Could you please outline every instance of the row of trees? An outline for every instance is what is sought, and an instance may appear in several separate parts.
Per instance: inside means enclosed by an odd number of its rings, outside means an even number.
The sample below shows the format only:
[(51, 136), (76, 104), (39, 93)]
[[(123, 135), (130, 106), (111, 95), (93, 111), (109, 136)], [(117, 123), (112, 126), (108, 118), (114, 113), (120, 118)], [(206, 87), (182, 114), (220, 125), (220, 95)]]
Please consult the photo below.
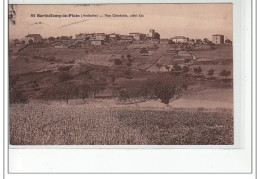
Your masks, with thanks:
[[(207, 38), (202, 39), (204, 40), (200, 39), (191, 39), (191, 41), (199, 44), (202, 43), (211, 45), (212, 43), (212, 41), (211, 41)], [(227, 44), (232, 44), (232, 41), (230, 39), (226, 39), (225, 42)]]
[[(176, 63), (175, 63), (172, 68), (168, 65), (164, 66), (166, 68), (169, 73), (176, 75), (184, 74), (188, 74), (191, 70), (188, 65), (187, 67), (186, 65), (182, 67)], [(201, 67), (202, 66), (197, 66), (199, 67), (193, 68), (193, 72), (198, 75), (201, 75), (203, 70)], [(218, 74), (224, 77), (227, 77), (231, 75), (231, 71), (223, 70)], [(207, 75), (212, 77), (214, 75), (215, 71), (214, 69), (211, 69), (207, 71)], [(159, 71), (160, 71), (160, 70), (163, 66), (162, 64), (157, 63), (155, 66), (157, 67)]]
[(187, 90), (188, 85), (189, 83), (180, 79), (175, 78), (171, 76), (167, 76), (163, 78), (152, 78), (137, 85), (135, 84), (119, 90), (118, 95), (118, 99), (126, 102), (128, 101), (134, 103), (142, 102), (144, 101), (153, 99), (158, 100), (167, 105), (171, 102), (180, 98), (185, 90)]
[(71, 82), (65, 82), (61, 84), (57, 85), (53, 87), (49, 88), (42, 93), (41, 98), (45, 100), (64, 100), (68, 104), (70, 99), (82, 99), (85, 104), (85, 99), (89, 98), (91, 94), (94, 99), (96, 96), (96, 94), (104, 90), (105, 89), (105, 85), (101, 83), (96, 81), (92, 81), (91, 84), (84, 82), (80, 84), (74, 84)]

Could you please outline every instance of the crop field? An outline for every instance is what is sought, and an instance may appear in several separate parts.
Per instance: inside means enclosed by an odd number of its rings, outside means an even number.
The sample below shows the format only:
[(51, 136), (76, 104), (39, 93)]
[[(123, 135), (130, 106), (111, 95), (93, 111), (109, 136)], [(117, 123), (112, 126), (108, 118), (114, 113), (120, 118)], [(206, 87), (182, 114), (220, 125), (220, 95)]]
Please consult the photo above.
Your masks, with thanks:
[(191, 55), (192, 53), (196, 58), (200, 59), (198, 58), (216, 59), (232, 59), (233, 57), (233, 50), (232, 46), (217, 45), (215, 50), (207, 50), (191, 51)]
[(210, 110), (201, 108), (192, 110), (188, 109), (168, 109), (122, 108), (112, 108), (94, 107), (90, 105), (76, 105), (72, 106), (68, 105), (22, 104), (12, 104), (10, 107), (10, 144), (15, 145), (68, 145), (66, 144), (75, 145), (129, 145), (133, 144), (138, 145), (174, 145), (196, 144), (215, 145), (233, 145), (233, 113), (231, 109), (218, 109)]

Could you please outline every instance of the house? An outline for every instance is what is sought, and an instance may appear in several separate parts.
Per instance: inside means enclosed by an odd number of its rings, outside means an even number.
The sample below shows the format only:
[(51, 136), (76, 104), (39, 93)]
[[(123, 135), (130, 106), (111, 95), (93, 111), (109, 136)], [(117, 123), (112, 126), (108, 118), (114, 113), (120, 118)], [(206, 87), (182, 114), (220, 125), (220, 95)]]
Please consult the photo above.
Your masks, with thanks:
[(25, 43), (31, 43), (29, 42), (34, 43), (35, 43), (43, 41), (43, 39), (41, 35), (39, 34), (29, 34), (25, 36)]
[(96, 40), (107, 41), (109, 36), (104, 33), (96, 33), (94, 36)]
[(120, 40), (127, 41), (133, 41), (134, 39), (134, 37), (130, 35), (121, 35), (120, 38)]
[(90, 40), (90, 44), (95, 46), (104, 45), (104, 40)]
[(189, 39), (189, 38), (182, 36), (176, 36), (172, 38), (169, 39), (174, 43), (187, 43)]
[(109, 34), (109, 40), (111, 41), (115, 41), (120, 40), (120, 35), (119, 34), (111, 33), (113, 34)]
[(154, 38), (155, 34), (155, 30), (154, 29), (150, 29), (149, 32), (150, 33), (146, 36), (149, 37)]
[(148, 34), (146, 36), (146, 40), (160, 40), (160, 34), (153, 29), (150, 29)]
[(212, 35), (212, 43), (217, 44), (223, 44), (224, 42), (224, 35), (217, 34), (213, 34), (215, 35)]
[(135, 32), (131, 33), (128, 34), (131, 36), (133, 36), (134, 40), (139, 41), (144, 41), (146, 39), (146, 35), (141, 33)]

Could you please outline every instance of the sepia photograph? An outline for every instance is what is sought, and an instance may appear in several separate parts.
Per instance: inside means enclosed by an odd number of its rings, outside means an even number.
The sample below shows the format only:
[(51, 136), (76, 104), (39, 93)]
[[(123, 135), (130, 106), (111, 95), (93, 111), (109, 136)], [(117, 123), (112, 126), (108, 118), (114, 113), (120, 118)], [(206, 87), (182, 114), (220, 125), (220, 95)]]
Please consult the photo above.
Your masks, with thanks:
[(234, 145), (233, 52), (233, 15), (232, 3), (172, 4), (63, 4), (48, 5), (40, 4), (35, 5), (13, 4), (8, 4), (8, 38), (9, 124), (9, 144), (14, 146), (29, 145), (114, 145)]

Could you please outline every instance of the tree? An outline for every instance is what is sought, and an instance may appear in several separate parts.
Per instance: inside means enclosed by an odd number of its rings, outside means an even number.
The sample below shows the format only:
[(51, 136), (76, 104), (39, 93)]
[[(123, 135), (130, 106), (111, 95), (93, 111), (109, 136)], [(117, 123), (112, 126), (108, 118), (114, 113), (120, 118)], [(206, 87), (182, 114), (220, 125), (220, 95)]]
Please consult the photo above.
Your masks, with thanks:
[(149, 53), (147, 49), (146, 48), (142, 48), (140, 51), (140, 54), (148, 54)]
[(184, 63), (190, 63), (191, 61), (191, 59), (186, 59), (185, 58)]
[(126, 103), (126, 102), (130, 97), (130, 96), (129, 92), (125, 89), (121, 89), (119, 92), (119, 99), (125, 101), (125, 105)]
[(170, 67), (171, 66), (167, 65), (166, 64), (165, 68), (169, 73), (170, 68)]
[(24, 91), (16, 89), (11, 89), (9, 92), (9, 101), (11, 104), (14, 103), (27, 103), (29, 99), (27, 95), (24, 94)]
[(24, 91), (20, 89), (18, 89), (16, 85), (18, 80), (19, 80), (19, 76), (17, 75), (10, 75), (9, 78), (9, 102), (12, 103), (25, 103), (29, 101), (27, 100), (29, 100), (27, 95), (25, 95)]
[(76, 84), (68, 83), (69, 82), (65, 83), (59, 86), (56, 86), (54, 94), (56, 95), (56, 98), (65, 100), (68, 105), (69, 99), (72, 99), (73, 97), (77, 97), (78, 95), (78, 88), (74, 85)]
[(202, 68), (199, 66), (200, 67), (196, 68), (193, 69), (195, 74), (200, 75), (202, 72)]
[(112, 84), (113, 86), (115, 84), (116, 76), (115, 75), (111, 75), (110, 77), (110, 81)]
[(160, 34), (156, 32), (154, 34), (154, 39), (156, 39), (160, 40)]
[(53, 41), (56, 39), (53, 37), (49, 37), (48, 40)]
[(127, 58), (130, 59), (131, 57), (131, 55), (129, 54), (127, 54)]
[(19, 76), (17, 75), (9, 75), (9, 90), (12, 89), (17, 89), (15, 87), (17, 82), (19, 78)]
[(206, 38), (204, 38), (203, 41), (203, 43), (208, 44), (210, 41)]
[(214, 69), (211, 69), (207, 71), (208, 76), (212, 77), (215, 71)]
[(130, 54), (127, 54), (127, 60), (128, 58), (127, 66), (131, 66), (133, 61), (133, 59), (132, 59)]
[(96, 94), (104, 90), (105, 88), (105, 83), (99, 81), (93, 78), (92, 80), (92, 84), (90, 88), (90, 90), (91, 90), (93, 94), (93, 98), (95, 99), (96, 98)]
[(225, 42), (227, 44), (232, 44), (232, 41), (230, 39), (226, 39)]
[(188, 66), (183, 66), (183, 70), (182, 68), (183, 72), (184, 73), (188, 73), (190, 70)]
[(154, 87), (153, 89), (155, 97), (161, 100), (161, 102), (167, 105), (168, 106), (170, 102), (171, 102), (180, 98), (184, 89), (183, 86), (178, 86), (172, 81), (162, 81), (158, 83), (161, 85), (154, 85)]
[(34, 43), (32, 39), (31, 38), (28, 42), (29, 44), (33, 44)]
[(196, 39), (196, 43), (199, 44), (203, 43), (202, 42), (202, 40), (200, 39)]
[(155, 65), (158, 69), (159, 72), (160, 70), (160, 69), (162, 66), (162, 64), (158, 63), (155, 64)]
[(115, 59), (114, 62), (115, 65), (117, 66), (122, 65), (122, 61), (119, 59)]
[(91, 87), (86, 83), (81, 84), (78, 88), (78, 94), (79, 96), (83, 101), (85, 105), (85, 99), (89, 97), (89, 93), (91, 89)]
[(174, 63), (172, 70), (172, 74), (179, 75), (180, 74), (182, 70), (181, 66), (177, 63)]
[(219, 73), (219, 74), (224, 77), (226, 78), (227, 77), (231, 75), (231, 71), (223, 70)]
[(149, 98), (149, 90), (145, 83), (138, 83), (140, 84), (131, 85), (119, 90), (118, 95), (118, 99), (124, 101), (126, 105), (127, 100), (128, 101), (129, 101), (136, 104), (140, 102), (142, 102)]

